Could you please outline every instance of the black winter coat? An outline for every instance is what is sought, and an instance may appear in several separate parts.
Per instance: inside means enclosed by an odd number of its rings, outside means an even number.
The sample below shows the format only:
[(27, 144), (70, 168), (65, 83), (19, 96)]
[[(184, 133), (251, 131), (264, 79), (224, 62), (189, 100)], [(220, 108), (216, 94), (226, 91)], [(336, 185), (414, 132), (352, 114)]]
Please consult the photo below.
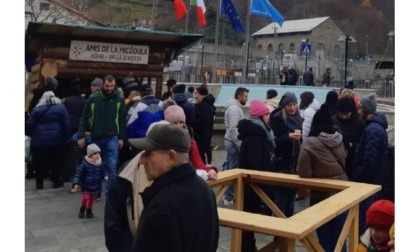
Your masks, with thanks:
[[(109, 190), (107, 200), (105, 206), (104, 225), (106, 246), (109, 252), (131, 251), (133, 244), (133, 240), (128, 221), (127, 205), (130, 204), (132, 210), (134, 205), (133, 194), (133, 186), (131, 182), (117, 175)], [(118, 174), (122, 171), (131, 160), (130, 160), (122, 164)], [(132, 211), (130, 218), (134, 221), (134, 212)], [(138, 194), (137, 197), (141, 197)]]
[[(347, 148), (348, 152), (345, 162), (345, 168), (348, 178), (351, 178), (352, 172), (352, 167), (355, 151), (362, 135), (363, 131), (365, 127), (365, 121), (359, 118), (356, 110), (346, 122), (342, 120), (335, 114), (332, 118), (334, 127), (336, 128), (338, 132), (342, 134), (344, 144)], [(351, 147), (350, 148), (349, 143), (351, 143)]]
[(192, 127), (194, 131), (194, 137), (200, 150), (211, 144), (211, 139), (213, 131), (213, 126), (215, 114), (215, 108), (214, 104), (215, 100), (213, 95), (209, 96), (206, 96), (201, 103), (195, 104), (195, 119), (193, 123)]
[[(292, 157), (293, 151), (294, 145), (297, 144), (294, 140), (290, 140), (289, 133), (293, 133), (295, 130), (289, 130), (283, 118), (282, 113), (282, 108), (275, 109), (270, 115), (270, 126), (273, 131), (275, 137), (275, 141), (276, 147), (274, 152), (276, 156), (282, 158), (285, 165), (290, 165), (293, 160), (292, 159), (298, 156)], [(302, 130), (302, 123), (296, 129)]]
[(173, 99), (176, 103), (179, 106), (183, 108), (186, 118), (186, 123), (188, 126), (192, 126), (194, 122), (195, 116), (195, 109), (194, 104), (188, 101), (187, 97), (186, 97), (185, 93), (175, 93), (177, 94), (173, 95)]
[(238, 133), (239, 131), (238, 139), (242, 141), (240, 149), (239, 168), (263, 171), (267, 171), (274, 172), (273, 166), (271, 162), (271, 156), (273, 152), (271, 149), (267, 134), (267, 132), (260, 126), (247, 119), (244, 119), (238, 122)]
[(87, 101), (87, 100), (80, 96), (70, 96), (65, 98), (61, 101), (66, 108), (70, 117), (70, 134), (72, 135), (75, 133), (77, 133), (80, 122), (80, 121), (84, 107)]
[(181, 252), (215, 252), (218, 246), (219, 232), (219, 222), (215, 197), (213, 192), (202, 178), (196, 175), (195, 169), (188, 162), (172, 169), (155, 180), (151, 186), (147, 187), (141, 195), (144, 205), (144, 209), (141, 215), (136, 235), (134, 246), (134, 251), (149, 252), (160, 252), (164, 251)]

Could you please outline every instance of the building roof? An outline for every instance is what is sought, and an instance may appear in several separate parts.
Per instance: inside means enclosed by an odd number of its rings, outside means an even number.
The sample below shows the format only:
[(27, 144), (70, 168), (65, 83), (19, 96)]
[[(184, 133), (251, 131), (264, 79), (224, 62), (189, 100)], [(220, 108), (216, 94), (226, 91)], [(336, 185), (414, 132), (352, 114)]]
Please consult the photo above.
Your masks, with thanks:
[(96, 26), (90, 26), (68, 25), (48, 23), (29, 22), (25, 36), (25, 53), (28, 55), (35, 55), (42, 46), (45, 40), (64, 40), (68, 41), (73, 40), (99, 41), (111, 43), (142, 44), (147, 44), (166, 48), (166, 52), (165, 63), (168, 64), (180, 54), (188, 49), (198, 42), (204, 36), (200, 34), (182, 33), (178, 33), (163, 31), (158, 31), (143, 29), (138, 30), (134, 29), (117, 28)]
[(313, 30), (313, 29), (331, 17), (320, 17), (318, 18), (304, 19), (284, 21), (283, 25), (281, 28), (276, 22), (272, 22), (272, 23), (252, 34), (252, 36), (269, 35), (274, 34), (276, 29), (277, 34), (283, 34), (301, 32), (309, 32)]

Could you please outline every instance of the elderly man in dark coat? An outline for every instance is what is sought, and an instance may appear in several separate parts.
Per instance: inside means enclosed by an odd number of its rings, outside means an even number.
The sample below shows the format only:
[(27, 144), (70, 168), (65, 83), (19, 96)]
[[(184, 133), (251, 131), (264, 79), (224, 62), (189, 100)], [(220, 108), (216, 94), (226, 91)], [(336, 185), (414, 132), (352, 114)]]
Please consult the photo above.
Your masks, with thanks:
[(188, 132), (173, 124), (165, 125), (160, 124), (153, 127), (144, 138), (128, 140), (136, 148), (145, 150), (140, 159), (140, 164), (144, 165), (146, 175), (148, 180), (153, 180), (153, 184), (140, 193), (144, 206), (143, 211), (141, 215), (134, 243), (134, 251), (148, 252), (153, 251), (214, 252), (218, 248), (219, 228), (217, 208), (215, 196), (204, 180), (197, 176), (194, 168), (189, 162), (189, 157), (188, 153), (191, 145), (191, 139)]

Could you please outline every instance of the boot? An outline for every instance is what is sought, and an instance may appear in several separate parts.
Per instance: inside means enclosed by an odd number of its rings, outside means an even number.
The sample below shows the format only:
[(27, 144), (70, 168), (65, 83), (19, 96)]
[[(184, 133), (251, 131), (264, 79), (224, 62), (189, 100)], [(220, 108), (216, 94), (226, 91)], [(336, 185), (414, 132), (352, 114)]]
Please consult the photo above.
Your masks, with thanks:
[(39, 190), (44, 189), (43, 185), (43, 181), (38, 179), (37, 178), (36, 185), (36, 189)]
[(86, 217), (89, 218), (93, 218), (92, 208), (91, 210), (91, 208), (87, 208), (86, 211)]
[(80, 219), (81, 218), (84, 218), (85, 216), (85, 212), (86, 208), (85, 207), (81, 207), (78, 215)]

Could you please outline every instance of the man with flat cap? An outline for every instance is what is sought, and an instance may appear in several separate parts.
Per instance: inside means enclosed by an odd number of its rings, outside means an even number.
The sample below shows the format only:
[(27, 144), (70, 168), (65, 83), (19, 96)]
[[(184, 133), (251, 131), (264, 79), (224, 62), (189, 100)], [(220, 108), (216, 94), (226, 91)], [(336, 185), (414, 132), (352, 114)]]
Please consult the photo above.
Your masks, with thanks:
[(213, 192), (208, 186), (204, 180), (197, 176), (194, 168), (189, 162), (189, 151), (191, 144), (191, 139), (188, 132), (172, 124), (157, 124), (147, 134), (145, 138), (129, 139), (130, 144), (135, 148), (144, 150), (140, 158), (140, 164), (144, 165), (147, 180), (154, 182), (140, 194), (144, 207), (139, 222), (134, 242), (133, 251), (140, 251), (144, 252), (155, 251), (213, 252), (217, 250), (219, 234), (219, 226), (216, 200)]

